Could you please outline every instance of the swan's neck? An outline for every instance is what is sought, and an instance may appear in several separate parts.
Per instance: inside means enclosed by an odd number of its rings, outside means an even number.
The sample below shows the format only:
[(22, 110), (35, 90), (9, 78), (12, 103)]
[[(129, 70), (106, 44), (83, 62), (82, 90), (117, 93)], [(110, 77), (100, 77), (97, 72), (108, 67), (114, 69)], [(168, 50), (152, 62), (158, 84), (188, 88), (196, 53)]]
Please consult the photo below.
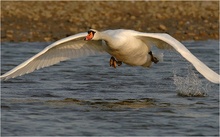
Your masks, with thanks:
[(107, 42), (108, 43), (112, 41), (113, 41), (111, 36), (110, 36), (104, 32), (100, 32), (99, 36), (101, 40), (103, 40)]
[(105, 43), (109, 50), (113, 50), (118, 49), (118, 44), (116, 42), (118, 41), (115, 37), (108, 34), (109, 33), (101, 32), (100, 35), (100, 39), (105, 41)]

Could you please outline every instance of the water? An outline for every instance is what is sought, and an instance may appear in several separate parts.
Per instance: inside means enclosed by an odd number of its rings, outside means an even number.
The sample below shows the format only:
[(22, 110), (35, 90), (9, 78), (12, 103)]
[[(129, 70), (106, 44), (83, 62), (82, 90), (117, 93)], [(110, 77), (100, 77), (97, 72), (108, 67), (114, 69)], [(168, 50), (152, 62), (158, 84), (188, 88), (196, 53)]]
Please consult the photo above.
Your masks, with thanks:
[[(131, 67), (124, 64), (116, 69), (110, 68), (108, 62), (111, 56), (105, 55), (87, 57), (64, 62), (57, 65), (39, 70), (33, 73), (5, 81), (1, 83), (1, 135), (4, 136), (18, 135), (22, 136), (26, 135), (30, 136), (69, 135), (67, 136), (82, 135), (118, 135), (123, 136), (128, 135), (133, 136), (138, 135), (147, 136), (192, 135), (219, 136), (219, 85), (213, 84), (208, 81), (202, 76), (181, 57), (176, 53), (165, 51), (164, 62), (156, 64), (150, 69), (146, 69), (139, 67)], [(49, 43), (2, 43), (1, 48), (1, 53), (2, 73), (4, 73), (43, 49)], [(208, 41), (189, 41), (184, 43), (196, 56), (215, 71), (219, 73), (219, 42), (210, 40)], [(193, 80), (199, 81), (199, 85), (187, 85), (185, 79), (192, 77)], [(199, 93), (205, 93), (205, 96), (193, 97), (187, 93), (193, 93), (199, 89)], [(182, 81), (186, 85), (180, 84)]]

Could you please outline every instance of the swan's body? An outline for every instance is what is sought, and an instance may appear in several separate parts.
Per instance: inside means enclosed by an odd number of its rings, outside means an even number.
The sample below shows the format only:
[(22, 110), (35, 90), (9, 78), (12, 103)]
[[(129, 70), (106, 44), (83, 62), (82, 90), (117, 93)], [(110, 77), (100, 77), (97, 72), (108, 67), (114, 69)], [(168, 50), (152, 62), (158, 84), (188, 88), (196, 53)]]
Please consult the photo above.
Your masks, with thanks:
[(80, 33), (60, 40), (52, 44), (47, 47), (42, 51), (10, 71), (1, 76), (1, 79), (7, 79), (12, 78), (28, 73), (32, 72), (37, 69), (52, 65), (68, 59), (80, 57), (80, 56), (93, 55), (99, 53), (103, 53), (107, 52), (114, 57), (119, 61), (127, 64), (133, 66), (137, 66), (150, 67), (152, 63), (153, 56), (150, 49), (152, 45), (156, 46), (161, 49), (171, 49), (173, 48), (177, 51), (186, 59), (193, 64), (193, 65), (205, 78), (214, 83), (220, 83), (220, 76), (195, 57), (187, 48), (174, 38), (167, 34), (159, 33), (144, 33), (131, 30), (117, 29), (119, 30), (108, 30), (101, 32), (95, 30), (91, 30), (87, 33)]
[(150, 64), (146, 66), (150, 66), (151, 62), (150, 59), (151, 61), (150, 55), (147, 53), (150, 51), (150, 47), (145, 44), (142, 40), (135, 38), (132, 34), (130, 30), (125, 31), (117, 30), (113, 30), (112, 32), (110, 31), (105, 31), (104, 33), (108, 35), (113, 35), (114, 37), (110, 38), (113, 40), (108, 40), (111, 42), (105, 43), (107, 42), (103, 42), (103, 46), (106, 52), (113, 56), (118, 60), (122, 61), (122, 62), (132, 66), (142, 66), (148, 64)]

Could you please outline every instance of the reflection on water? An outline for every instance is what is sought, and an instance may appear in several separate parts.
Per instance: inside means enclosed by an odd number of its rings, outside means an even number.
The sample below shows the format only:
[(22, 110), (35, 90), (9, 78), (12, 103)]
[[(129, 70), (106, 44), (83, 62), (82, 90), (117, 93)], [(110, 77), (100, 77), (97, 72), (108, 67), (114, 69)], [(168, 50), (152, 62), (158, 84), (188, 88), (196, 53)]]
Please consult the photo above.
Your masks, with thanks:
[(117, 109), (126, 108), (144, 108), (149, 107), (153, 105), (154, 105), (153, 100), (153, 99), (144, 98), (142, 99), (129, 99), (121, 101), (115, 100), (114, 98), (114, 101), (98, 99), (92, 101), (80, 100), (72, 98), (67, 98), (63, 100), (51, 100), (47, 101), (47, 103), (59, 105), (64, 104), (64, 105), (69, 104), (85, 105), (87, 106), (106, 109), (108, 108), (112, 109), (119, 108)]
[[(202, 76), (178, 54), (164, 51), (164, 62), (156, 64), (150, 69), (146, 69), (139, 67), (131, 67), (124, 64), (116, 69), (110, 68), (108, 63), (110, 55), (95, 56), (87, 57), (64, 62), (51, 67), (39, 70), (33, 73), (5, 81), (1, 83), (1, 126), (2, 136), (10, 136), (14, 135), (25, 136), (55, 136), (92, 135), (96, 136), (100, 135), (104, 136), (107, 135), (124, 136), (126, 135), (135, 136), (139, 135), (146, 136), (176, 135), (219, 136), (219, 85), (213, 84), (208, 81)], [(43, 49), (49, 43), (2, 43), (1, 69), (3, 74)], [(184, 43), (192, 53), (216, 72), (219, 72), (219, 50), (218, 41), (206, 41), (196, 42), (190, 41)]]
[[(49, 100), (43, 101), (39, 99), (14, 99), (6, 100), (12, 103), (44, 103), (44, 105), (47, 105), (59, 107), (64, 107), (74, 105), (78, 105), (78, 107), (83, 106), (98, 108), (103, 109), (113, 109), (130, 108), (134, 108), (134, 109), (151, 107), (152, 106), (156, 105), (154, 99), (147, 98), (135, 99), (118, 100), (116, 99), (104, 99), (106, 100), (101, 99), (87, 100), (83, 100), (72, 98), (64, 98), (66, 99), (58, 100)], [(10, 107), (8, 106), (2, 106), (2, 109), (10, 109)]]

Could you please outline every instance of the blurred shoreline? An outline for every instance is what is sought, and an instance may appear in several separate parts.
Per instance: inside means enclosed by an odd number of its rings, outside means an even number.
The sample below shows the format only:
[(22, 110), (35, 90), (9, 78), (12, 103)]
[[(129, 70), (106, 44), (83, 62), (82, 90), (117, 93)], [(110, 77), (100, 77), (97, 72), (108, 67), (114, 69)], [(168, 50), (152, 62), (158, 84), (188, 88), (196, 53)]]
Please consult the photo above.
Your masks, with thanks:
[(132, 29), (137, 31), (159, 33), (167, 33), (179, 40), (203, 40), (212, 39), (219, 40), (219, 1), (186, 1), (182, 2), (178, 1), (171, 1), (167, 2), (163, 1), (127, 1), (125, 2), (121, 1), (117, 2), (109, 1), (105, 2), (97, 1), (93, 2), (85, 1), (42, 1), (38, 2), (34, 1), (27, 1), (23, 2), (17, 1), (13, 2), (5, 1), (1, 1), (1, 42), (22, 42), (29, 41), (27, 42), (40, 41), (55, 41), (74, 34), (87, 31), (90, 27), (98, 30), (115, 29)]

